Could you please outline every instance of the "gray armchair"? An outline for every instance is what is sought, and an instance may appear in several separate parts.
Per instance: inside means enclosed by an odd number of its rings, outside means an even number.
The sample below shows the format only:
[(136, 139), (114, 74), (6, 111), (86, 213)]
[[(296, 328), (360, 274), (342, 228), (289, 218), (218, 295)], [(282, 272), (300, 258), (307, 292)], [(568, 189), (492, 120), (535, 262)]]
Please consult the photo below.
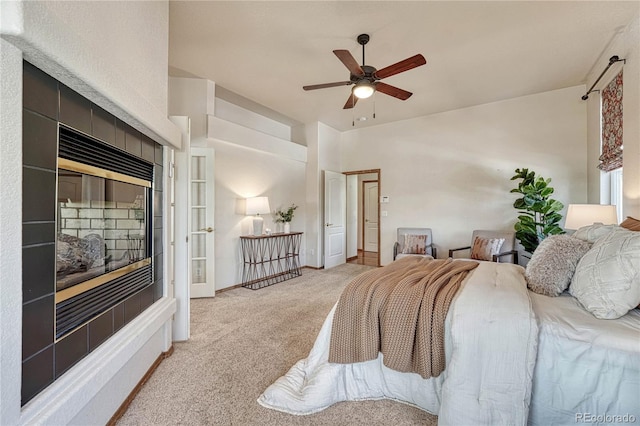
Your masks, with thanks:
[(518, 252), (516, 249), (515, 232), (511, 231), (474, 230), (472, 234), (471, 246), (462, 247), (449, 250), (449, 257), (454, 257), (454, 252), (465, 250), (469, 250), (468, 257), (471, 257), (472, 248), (475, 242), (476, 238), (494, 239), (499, 238), (504, 238), (504, 242), (500, 248), (499, 252), (491, 253), (491, 260), (495, 262), (508, 262), (518, 264)]
[[(430, 228), (397, 228), (397, 239), (394, 245), (393, 260), (408, 256), (431, 256), (436, 259), (436, 247), (433, 246), (432, 231)], [(408, 239), (415, 241), (420, 241), (421, 244), (417, 247), (413, 245), (409, 247), (404, 243), (409, 243)], [(424, 238), (420, 238), (419, 236), (424, 236)]]

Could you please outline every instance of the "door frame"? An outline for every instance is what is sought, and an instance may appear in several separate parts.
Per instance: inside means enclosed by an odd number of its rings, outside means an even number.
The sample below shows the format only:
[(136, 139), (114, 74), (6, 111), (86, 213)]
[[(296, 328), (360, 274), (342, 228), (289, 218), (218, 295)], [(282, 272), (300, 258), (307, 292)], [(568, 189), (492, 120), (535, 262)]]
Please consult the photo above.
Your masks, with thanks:
[[(377, 234), (378, 241), (378, 245), (377, 266), (381, 265), (380, 261), (381, 253), (381, 235), (382, 223), (380, 220), (381, 215), (380, 202), (380, 198), (382, 183), (381, 169), (370, 169), (351, 171), (343, 172), (343, 174), (348, 175), (355, 175), (364, 174), (377, 173), (378, 177), (378, 201), (378, 236)], [(360, 191), (360, 188), (357, 189)], [(364, 244), (363, 249), (364, 251)]]

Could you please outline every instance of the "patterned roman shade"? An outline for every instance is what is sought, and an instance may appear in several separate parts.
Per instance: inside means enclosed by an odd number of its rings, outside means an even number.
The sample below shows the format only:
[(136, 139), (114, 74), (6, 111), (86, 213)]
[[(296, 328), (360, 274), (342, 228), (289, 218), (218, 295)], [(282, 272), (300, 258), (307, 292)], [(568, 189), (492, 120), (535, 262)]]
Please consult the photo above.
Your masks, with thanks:
[(621, 71), (607, 86), (602, 92), (601, 96), (602, 100), (602, 147), (600, 161), (598, 168), (607, 172), (623, 167), (623, 72)]

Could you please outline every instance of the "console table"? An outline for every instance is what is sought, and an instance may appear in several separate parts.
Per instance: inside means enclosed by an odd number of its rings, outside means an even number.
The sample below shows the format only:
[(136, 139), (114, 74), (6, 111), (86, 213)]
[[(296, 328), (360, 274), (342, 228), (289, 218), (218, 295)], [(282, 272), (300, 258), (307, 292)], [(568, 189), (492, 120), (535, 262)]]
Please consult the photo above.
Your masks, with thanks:
[(302, 275), (299, 260), (299, 251), (303, 232), (290, 232), (256, 236), (241, 236), (241, 247), (244, 264), (243, 269), (242, 286), (255, 290)]

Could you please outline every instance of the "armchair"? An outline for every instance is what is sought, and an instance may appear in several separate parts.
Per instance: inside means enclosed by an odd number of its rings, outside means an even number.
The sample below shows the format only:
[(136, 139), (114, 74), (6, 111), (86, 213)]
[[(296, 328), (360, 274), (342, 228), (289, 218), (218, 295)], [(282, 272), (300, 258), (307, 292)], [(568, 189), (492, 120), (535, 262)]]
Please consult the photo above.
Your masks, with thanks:
[(397, 239), (394, 245), (393, 260), (408, 256), (431, 256), (435, 258), (437, 254), (436, 249), (433, 245), (432, 234), (432, 230), (429, 228), (397, 228)]
[[(518, 252), (515, 248), (515, 232), (510, 231), (474, 230), (472, 234), (472, 245), (449, 250), (449, 257), (454, 257), (455, 252), (463, 250), (470, 250), (469, 257), (473, 259), (482, 260), (490, 260), (495, 262), (499, 262), (503, 259), (518, 265)], [(504, 239), (503, 244), (499, 244), (500, 239)]]

